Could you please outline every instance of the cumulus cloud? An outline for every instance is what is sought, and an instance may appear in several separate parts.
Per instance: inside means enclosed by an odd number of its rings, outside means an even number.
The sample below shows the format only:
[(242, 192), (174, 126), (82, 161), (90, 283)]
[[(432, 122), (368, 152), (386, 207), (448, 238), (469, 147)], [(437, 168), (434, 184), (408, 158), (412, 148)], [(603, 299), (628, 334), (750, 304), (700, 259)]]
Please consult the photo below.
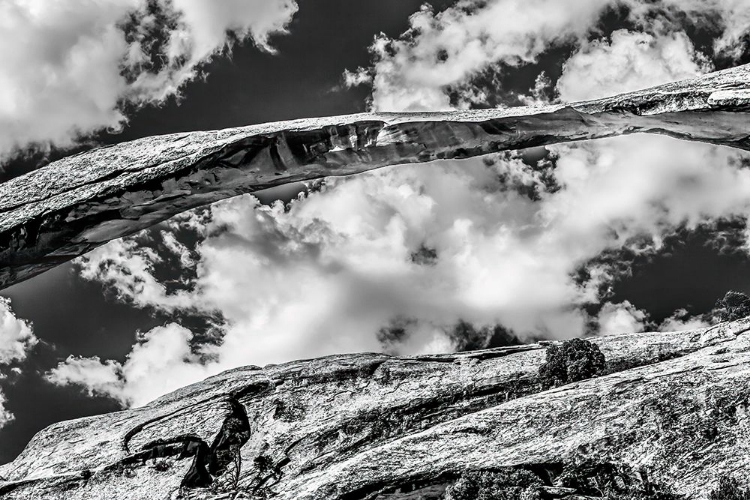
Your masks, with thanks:
[(624, 0), (624, 4), (631, 9), (630, 17), (642, 26), (653, 25), (661, 29), (679, 29), (685, 23), (691, 23), (696, 26), (712, 29), (720, 34), (714, 41), (713, 45), (716, 52), (739, 58), (744, 52), (746, 43), (744, 39), (750, 32), (750, 9), (747, 3), (742, 0), (660, 0), (656, 1), (632, 0)]
[[(471, 80), (489, 68), (501, 73), (536, 62), (550, 48), (571, 47), (578, 51), (567, 64), (572, 73), (580, 74), (583, 69), (588, 79), (578, 80), (569, 75), (562, 83), (560, 90), (572, 99), (604, 95), (606, 90), (632, 90), (670, 80), (673, 76), (688, 77), (711, 68), (704, 55), (697, 53), (684, 32), (687, 27), (696, 26), (718, 33), (714, 46), (714, 51), (738, 57), (745, 51), (743, 39), (750, 29), (750, 7), (741, 0), (584, 0), (463, 0), (439, 13), (426, 6), (410, 17), (410, 29), (397, 39), (379, 35), (370, 47), (373, 57), (373, 66), (344, 72), (344, 82), (349, 85), (372, 85), (371, 108), (382, 111), (449, 109), (454, 106), (466, 107), (487, 101), (487, 92), (473, 85)], [(602, 33), (599, 21), (607, 9), (628, 8), (627, 19), (635, 32)]]
[(123, 103), (141, 104), (158, 102), (177, 93), (181, 86), (198, 75), (202, 64), (226, 49), (230, 39), (251, 40), (262, 49), (270, 50), (269, 35), (283, 31), (297, 9), (296, 0), (229, 0), (218, 2), (207, 0), (69, 0), (61, 3), (42, 0), (7, 0), (0, 3), (0, 86), (3, 90), (0, 100), (0, 161), (19, 148), (51, 145), (68, 146), (81, 137), (101, 129), (121, 127), (127, 120), (121, 109)]
[(28, 352), (38, 341), (34, 335), (31, 325), (26, 321), (17, 317), (14, 313), (11, 308), (10, 300), (0, 296), (0, 366), (9, 364), (13, 362), (25, 360)]
[(7, 399), (1, 390), (0, 393), (0, 429), (9, 423), (14, 420), (14, 416), (10, 412), (5, 409), (5, 403), (7, 403)]
[(655, 35), (624, 30), (619, 30), (612, 33), (609, 40), (596, 39), (586, 43), (570, 58), (564, 64), (563, 73), (556, 86), (562, 100), (573, 101), (604, 97), (615, 94), (697, 76), (710, 70), (710, 64), (703, 55), (696, 53), (692, 43), (683, 32)]
[(704, 317), (698, 316), (691, 316), (686, 309), (682, 308), (674, 312), (674, 314), (662, 322), (658, 329), (665, 332), (690, 330), (708, 327), (710, 324)]
[[(10, 364), (26, 359), (28, 352), (39, 340), (34, 336), (31, 325), (26, 321), (17, 317), (11, 308), (10, 300), (0, 296), (0, 380), (5, 378), (2, 369), (7, 368)], [(0, 428), (13, 420), (13, 415), (5, 409), (6, 398), (0, 389)]]
[(182, 13), (183, 25), (175, 36), (179, 39), (179, 44), (175, 42), (177, 53), (187, 53), (197, 63), (212, 55), (216, 50), (227, 42), (226, 31), (232, 32), (240, 39), (250, 37), (253, 42), (265, 50), (273, 52), (273, 48), (269, 43), (269, 35), (283, 32), (298, 8), (295, 0), (223, 0), (219, 2), (203, 0), (172, 0), (175, 10)]
[(78, 384), (86, 388), (86, 392), (91, 395), (105, 395), (113, 397), (121, 401), (125, 400), (125, 396), (122, 392), (124, 385), (122, 378), (122, 365), (112, 360), (102, 362), (98, 356), (86, 358), (70, 356), (67, 360), (49, 373), (46, 377), (52, 382), (58, 384)]
[(171, 323), (161, 327), (157, 327), (142, 335), (125, 362), (121, 364), (111, 360), (102, 362), (98, 357), (86, 358), (71, 356), (47, 375), (48, 380), (57, 384), (77, 384), (85, 387), (90, 394), (105, 395), (118, 399), (122, 404), (140, 406), (161, 395), (174, 390), (186, 384), (200, 380), (207, 376), (208, 370), (200, 364), (198, 355), (191, 351), (189, 343), (193, 336), (190, 331), (176, 324)]
[[(115, 240), (109, 244), (98, 248), (80, 259), (86, 264), (81, 271), (81, 276), (85, 279), (102, 281), (110, 284), (118, 297), (128, 300), (139, 307), (146, 307), (152, 304), (158, 304), (161, 309), (172, 310), (179, 308), (189, 308), (191, 303), (186, 296), (168, 294), (166, 286), (154, 277), (154, 267), (163, 261), (163, 257), (150, 245), (154, 242), (143, 232), (138, 238)], [(192, 262), (180, 243), (176, 241), (170, 232), (164, 242), (167, 251), (179, 252), (180, 261), (188, 267)]]
[(643, 311), (639, 310), (628, 301), (617, 304), (605, 303), (597, 317), (599, 328), (599, 333), (603, 335), (621, 334), (625, 333), (640, 332), (644, 329), (647, 319), (647, 314)]
[(607, 2), (572, 0), (500, 0), (485, 2), (462, 0), (453, 7), (437, 13), (427, 6), (411, 16), (409, 31), (399, 39), (390, 39), (383, 35), (377, 37), (371, 47), (374, 60), (374, 67), (347, 74), (346, 83), (356, 84), (372, 81), (373, 88), (372, 103), (374, 109), (382, 111), (425, 110), (450, 109), (451, 105), (445, 88), (461, 83), (492, 64), (503, 63), (510, 66), (519, 66), (533, 61), (550, 46), (582, 39), (589, 31), (607, 6)]

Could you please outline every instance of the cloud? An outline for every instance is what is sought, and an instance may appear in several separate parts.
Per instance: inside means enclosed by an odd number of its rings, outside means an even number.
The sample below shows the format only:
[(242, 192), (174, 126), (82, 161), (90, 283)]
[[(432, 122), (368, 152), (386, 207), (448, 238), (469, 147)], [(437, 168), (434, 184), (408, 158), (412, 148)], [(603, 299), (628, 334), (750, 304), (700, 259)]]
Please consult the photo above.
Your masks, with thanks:
[(191, 302), (185, 295), (168, 294), (166, 286), (154, 277), (154, 266), (163, 262), (165, 254), (171, 251), (177, 252), (181, 262), (188, 268), (192, 262), (182, 246), (170, 232), (164, 240), (165, 248), (161, 255), (152, 247), (153, 239), (147, 237), (147, 233), (141, 233), (141, 238), (115, 240), (109, 244), (98, 248), (81, 258), (84, 265), (81, 270), (81, 276), (85, 279), (102, 281), (111, 284), (111, 289), (119, 298), (128, 300), (139, 307), (147, 307), (152, 304), (158, 304), (161, 309), (190, 308)]
[[(11, 308), (10, 300), (0, 296), (0, 380), (6, 377), (3, 371), (10, 364), (22, 361), (26, 358), (30, 349), (39, 341), (34, 335), (31, 325), (26, 321), (17, 317)], [(13, 415), (5, 409), (6, 397), (0, 389), (0, 429), (14, 419)]]
[(586, 43), (570, 58), (564, 63), (562, 75), (557, 83), (557, 89), (563, 101), (576, 101), (604, 97), (615, 94), (697, 76), (710, 70), (710, 65), (704, 56), (696, 53), (692, 43), (683, 32), (656, 35), (618, 30), (611, 34), (610, 40), (597, 39)]
[(746, 42), (743, 38), (750, 32), (750, 9), (746, 1), (740, 0), (660, 0), (656, 1), (632, 0), (625, 0), (624, 2), (631, 10), (630, 17), (642, 27), (653, 25), (662, 29), (673, 29), (681, 27), (686, 24), (706, 28), (719, 32), (719, 36), (713, 41), (713, 47), (716, 52), (738, 58), (744, 53)]
[(2, 391), (0, 391), (0, 429), (6, 425), (14, 420), (14, 416), (9, 412), (5, 409), (5, 405), (8, 401)]
[(11, 308), (10, 300), (0, 296), (0, 366), (23, 360), (26, 358), (28, 352), (38, 341), (34, 335), (31, 325), (26, 321), (16, 317)]
[(690, 316), (686, 309), (678, 309), (673, 315), (662, 322), (658, 329), (665, 332), (680, 331), (692, 330), (707, 327), (711, 325), (703, 317), (697, 316)]
[(88, 395), (107, 395), (126, 403), (126, 398), (123, 392), (124, 382), (122, 378), (122, 366), (117, 362), (110, 360), (103, 362), (96, 356), (88, 358), (70, 356), (56, 368), (46, 375), (48, 380), (59, 385), (72, 384), (77, 384), (86, 388)]
[[(585, 69), (587, 79), (575, 79), (569, 74), (559, 87), (567, 100), (606, 95), (605, 88), (615, 91), (635, 89), (704, 72), (710, 68), (705, 56), (696, 52), (684, 30), (697, 27), (717, 34), (713, 50), (739, 58), (745, 49), (743, 38), (750, 30), (750, 7), (741, 0), (488, 0), (463, 0), (441, 12), (434, 12), (428, 5), (410, 17), (410, 28), (398, 38), (377, 36), (370, 48), (373, 58), (372, 66), (344, 72), (345, 85), (372, 85), (371, 108), (379, 111), (434, 110), (485, 104), (488, 100), (487, 90), (474, 85), (472, 80), (488, 69), (502, 75), (518, 67), (536, 63), (541, 55), (553, 48), (572, 48), (578, 51), (567, 64), (571, 73), (579, 74)], [(627, 19), (634, 32), (622, 30), (610, 34), (601, 32), (600, 20), (606, 12), (623, 7), (629, 10)], [(502, 96), (501, 82), (496, 77), (489, 91)]]
[(161, 327), (157, 327), (142, 335), (123, 364), (110, 360), (102, 362), (98, 357), (86, 358), (72, 356), (46, 375), (50, 382), (60, 385), (75, 384), (85, 387), (90, 394), (111, 396), (126, 405), (140, 406), (161, 395), (177, 389), (189, 383), (198, 381), (206, 377), (208, 372), (199, 362), (198, 356), (190, 350), (189, 342), (192, 338), (192, 332), (176, 324), (171, 323)]
[(182, 85), (198, 75), (202, 64), (224, 51), (230, 41), (228, 34), (239, 40), (251, 40), (264, 50), (270, 50), (269, 35), (283, 31), (297, 9), (295, 0), (229, 0), (218, 2), (207, 0), (68, 0), (64, 2), (51, 2), (44, 0), (4, 0), (0, 5), (0, 86), (3, 90), (0, 100), (0, 160), (5, 159), (16, 150), (33, 145), (44, 147), (48, 145), (69, 146), (82, 137), (102, 129), (118, 129), (128, 120), (122, 111), (123, 102), (137, 105), (159, 102), (177, 93)]
[(446, 91), (447, 87), (461, 83), (493, 64), (503, 63), (509, 66), (519, 66), (532, 62), (551, 46), (581, 40), (590, 30), (609, 3), (596, 0), (504, 0), (484, 2), (462, 0), (453, 7), (437, 13), (427, 6), (410, 16), (410, 30), (399, 39), (390, 39), (383, 35), (377, 37), (370, 49), (374, 58), (373, 68), (358, 70), (359, 76), (351, 72), (347, 73), (346, 82), (351, 85), (371, 80), (373, 86), (372, 107), (380, 111), (425, 110), (448, 109), (452, 107)]
[(275, 51), (268, 41), (271, 34), (285, 32), (287, 25), (298, 9), (296, 0), (224, 0), (217, 2), (210, 0), (172, 0), (175, 10), (182, 13), (183, 26), (174, 36), (181, 41), (175, 44), (183, 54), (188, 54), (197, 63), (214, 54), (217, 49), (227, 43), (226, 31), (233, 32), (239, 39), (250, 38), (256, 45), (269, 52)]
[(605, 303), (598, 315), (599, 333), (602, 335), (608, 335), (639, 332), (643, 331), (647, 321), (647, 314), (643, 311), (636, 309), (628, 300), (618, 304)]

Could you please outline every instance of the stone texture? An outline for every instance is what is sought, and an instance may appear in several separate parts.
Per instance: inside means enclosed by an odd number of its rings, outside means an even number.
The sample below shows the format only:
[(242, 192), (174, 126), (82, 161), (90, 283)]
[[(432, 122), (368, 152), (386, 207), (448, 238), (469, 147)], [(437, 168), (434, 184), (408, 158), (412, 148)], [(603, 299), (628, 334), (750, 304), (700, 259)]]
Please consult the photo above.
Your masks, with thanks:
[(279, 122), (217, 131), (182, 133), (142, 139), (71, 156), (0, 185), (0, 289), (33, 276), (84, 253), (112, 239), (127, 235), (189, 209), (240, 194), (293, 182), (335, 175), (348, 175), (390, 165), (475, 156), (497, 151), (641, 132), (665, 134), (679, 138), (750, 149), (747, 126), (750, 100), (750, 67), (742, 66), (693, 79), (594, 101), (538, 107), (425, 113), (391, 113), (365, 114)]
[[(543, 391), (536, 375), (547, 343), (453, 354), (402, 358), (379, 354), (342, 355), (275, 366), (238, 368), (176, 391), (140, 408), (56, 424), (38, 433), (15, 461), (0, 467), (0, 496), (5, 499), (106, 499), (225, 498), (312, 499), (437, 499), (461, 472), (517, 466), (554, 469), (560, 465), (589, 461), (635, 471), (692, 499), (705, 499), (721, 474), (731, 473), (745, 482), (750, 475), (750, 420), (747, 411), (750, 394), (750, 319), (687, 332), (630, 334), (592, 339), (607, 357), (607, 375)], [(551, 483), (544, 488), (548, 498), (579, 498), (575, 489)]]

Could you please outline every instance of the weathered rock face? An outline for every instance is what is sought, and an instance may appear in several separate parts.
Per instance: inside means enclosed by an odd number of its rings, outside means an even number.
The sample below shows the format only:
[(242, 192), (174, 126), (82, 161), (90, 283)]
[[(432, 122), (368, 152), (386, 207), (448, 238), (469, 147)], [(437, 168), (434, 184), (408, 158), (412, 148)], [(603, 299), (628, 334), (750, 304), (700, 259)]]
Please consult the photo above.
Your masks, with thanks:
[(499, 109), (433, 113), (365, 114), (264, 124), (219, 131), (184, 133), (142, 139), (65, 158), (24, 176), (0, 184), (0, 289), (28, 278), (86, 252), (114, 238), (130, 234), (185, 210), (233, 196), (289, 183), (335, 175), (349, 175), (389, 165), (474, 156), (504, 150), (640, 132), (659, 133), (679, 138), (749, 149), (748, 108), (750, 101), (750, 67), (743, 66), (694, 79), (595, 101), (531, 108)]
[(750, 319), (694, 331), (624, 335), (593, 339), (607, 358), (607, 375), (543, 391), (536, 375), (544, 360), (545, 346), (539, 344), (466, 353), (403, 358), (374, 354), (338, 356), (265, 367), (247, 367), (229, 371), (160, 398), (145, 407), (57, 424), (37, 434), (17, 460), (0, 468), (0, 496), (5, 499), (106, 499), (222, 498), (315, 499), (438, 499), (463, 472), (517, 467), (533, 472), (544, 485), (545, 498), (577, 498), (583, 487), (564, 478), (570, 464), (598, 464), (595, 468), (626, 481), (664, 484), (685, 498), (705, 499), (723, 473), (745, 480), (750, 476), (750, 417), (747, 412), (750, 395)]

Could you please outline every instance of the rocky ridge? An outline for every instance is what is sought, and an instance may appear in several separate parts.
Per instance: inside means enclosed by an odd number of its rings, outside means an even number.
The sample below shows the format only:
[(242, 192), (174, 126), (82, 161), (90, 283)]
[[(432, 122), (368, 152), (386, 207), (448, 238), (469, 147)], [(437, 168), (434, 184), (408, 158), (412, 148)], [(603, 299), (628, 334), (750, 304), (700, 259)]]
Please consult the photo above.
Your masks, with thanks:
[(262, 368), (251, 366), (228, 371), (162, 397), (144, 407), (56, 424), (38, 433), (15, 461), (0, 467), (0, 496), (5, 499), (150, 499), (183, 498), (206, 499), (251, 498), (294, 500), (332, 499), (437, 500), (466, 471), (531, 470), (542, 486), (543, 498), (603, 498), (576, 483), (564, 482), (570, 465), (611, 475), (618, 484), (664, 485), (682, 498), (705, 499), (722, 475), (733, 475), (746, 482), (750, 472), (750, 318), (694, 331), (621, 335), (593, 338), (607, 359), (605, 375), (543, 391), (537, 372), (544, 360), (546, 343), (442, 355), (395, 357), (383, 354), (341, 355)]
[(592, 101), (535, 107), (422, 113), (373, 113), (272, 123), (215, 131), (181, 133), (141, 139), (74, 155), (0, 185), (0, 289), (29, 278), (118, 237), (128, 235), (188, 209), (247, 192), (252, 192), (292, 182), (358, 173), (390, 165), (475, 156), (498, 151), (641, 132), (666, 134), (677, 138), (750, 149), (747, 127), (750, 98), (750, 66), (741, 66), (689, 80)]

